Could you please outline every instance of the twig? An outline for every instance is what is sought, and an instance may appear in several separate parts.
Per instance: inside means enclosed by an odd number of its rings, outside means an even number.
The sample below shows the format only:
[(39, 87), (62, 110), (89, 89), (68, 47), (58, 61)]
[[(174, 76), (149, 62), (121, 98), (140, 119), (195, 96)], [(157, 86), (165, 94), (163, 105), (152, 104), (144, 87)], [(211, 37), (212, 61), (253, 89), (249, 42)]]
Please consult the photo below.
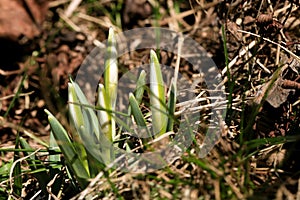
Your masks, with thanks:
[(78, 17), (85, 20), (96, 23), (97, 24), (98, 24), (103, 27), (109, 29), (111, 27), (113, 27), (115, 31), (120, 32), (121, 32), (121, 29), (114, 25), (108, 20), (101, 20), (100, 18), (96, 18), (85, 14), (83, 13), (78, 13), (77, 17)]
[(220, 184), (220, 180), (214, 180), (213, 183), (214, 187), (215, 199), (217, 200), (221, 200)]
[[(6, 96), (2, 97), (0, 97), (0, 101), (6, 100), (7, 99), (12, 98), (16, 95), (18, 94), (11, 94), (11, 95)], [(18, 97), (30, 95), (34, 93), (34, 91), (30, 91), (32, 92), (22, 93), (17, 95), (20, 96)]]
[[(284, 11), (285, 11), (291, 7), (291, 4), (289, 4), (284, 7), (280, 9), (278, 9), (275, 11), (274, 12), (273, 16), (276, 17), (280, 14), (279, 13), (283, 12)], [(297, 10), (298, 10), (298, 6), (294, 5), (291, 12), (293, 12)]]
[(278, 46), (284, 50), (288, 53), (294, 58), (300, 62), (300, 58), (295, 54), (289, 50), (285, 47), (276, 42), (273, 41), (267, 38), (260, 36), (260, 35), (249, 32), (248, 31), (238, 30), (238, 32), (249, 34), (256, 37), (260, 38), (270, 43), (274, 44)]
[(60, 11), (58, 11), (58, 13), (61, 19), (63, 19), (73, 30), (77, 32), (81, 32), (80, 26), (79, 28), (74, 22), (73, 24), (73, 21), (69, 19), (69, 17), (62, 12)]
[(233, 192), (234, 192), (238, 199), (245, 199), (239, 188), (236, 186), (235, 185), (232, 181), (232, 178), (231, 177), (227, 175), (228, 176), (224, 176), (224, 178), (226, 182), (231, 188)]
[(30, 200), (34, 200), (37, 199), (38, 195), (43, 191), (41, 190), (40, 190), (34, 194), (30, 199)]
[(40, 139), (41, 138), (36, 137), (37, 134), (34, 133), (29, 130), (26, 129), (20, 126), (16, 125), (13, 123), (8, 122), (2, 117), (0, 117), (0, 127), (7, 127), (11, 128), (15, 130), (19, 130), (17, 131), (22, 132), (26, 135), (42, 145), (46, 147), (48, 147), (48, 144)]
[(72, 0), (55, 0), (57, 1), (53, 1), (49, 2), (48, 6), (50, 7), (48, 8), (57, 7), (61, 5), (69, 2), (70, 1)]
[[(255, 41), (255, 40), (251, 42), (247, 47), (242, 49), (236, 57), (228, 64), (228, 68), (230, 69), (237, 61), (237, 60), (243, 56), (251, 49), (256, 45), (257, 41)], [(222, 71), (222, 76), (226, 73), (227, 69), (226, 66)]]
[(296, 197), (296, 200), (300, 200), (300, 177), (298, 180), (298, 189)]
[(9, 175), (10, 185), (11, 190), (10, 192), (12, 195), (13, 191), (13, 180), (12, 182), (13, 178), (13, 172), (15, 167), (18, 162), (23, 162), (21, 161), (25, 160), (30, 157), (34, 155), (39, 151), (41, 150), (40, 148), (30, 154), (24, 157), (18, 159), (14, 162), (13, 163), (11, 167)]
[(184, 38), (181, 33), (178, 40), (178, 45), (177, 58), (175, 68), (174, 79), (174, 83), (177, 84), (178, 75), (180, 63), (180, 60), (182, 51), (182, 47), (184, 39)]
[[(175, 20), (176, 13), (174, 9), (174, 4), (173, 0), (167, 0), (167, 4), (169, 9), (170, 15), (172, 18), (169, 23), (169, 27), (173, 30), (178, 31), (180, 31), (179, 27), (178, 22), (179, 21)], [(182, 19), (181, 20), (182, 22)]]
[(17, 74), (19, 74), (25, 70), (21, 68), (21, 69), (10, 71), (5, 71), (1, 69), (0, 70), (0, 75), (7, 76)]
[(268, 2), (271, 13), (275, 12), (274, 11), (272, 4), (273, 3), (269, 0), (266, 1)]
[(69, 5), (67, 9), (64, 14), (65, 14), (66, 17), (70, 17), (72, 14), (77, 8), (81, 2), (83, 0), (72, 0), (72, 1)]
[(81, 192), (79, 197), (76, 197), (73, 199), (77, 198), (75, 199), (81, 200), (85, 199), (85, 198), (91, 191), (96, 184), (102, 177), (103, 175), (104, 177), (104, 173), (102, 171), (99, 173), (98, 174), (95, 178), (91, 179), (93, 180), (89, 183), (88, 187), (87, 187)]
[(55, 174), (54, 178), (48, 183), (46, 187), (47, 191), (51, 197), (55, 200), (59, 200), (59, 198), (53, 194), (51, 190), (51, 186), (53, 185), (59, 174), (57, 174), (59, 173)]
[(257, 59), (256, 62), (266, 73), (271, 74), (271, 71), (261, 63), (259, 59)]
[[(224, 1), (215, 1), (217, 2), (206, 3), (205, 6), (201, 7), (202, 6), (196, 7), (195, 6), (194, 10), (190, 10), (183, 12), (182, 12), (175, 16), (175, 20), (178, 20), (186, 17), (190, 15), (193, 15), (196, 11), (200, 10), (204, 10), (209, 8), (212, 7), (213, 7), (223, 2)], [(161, 27), (162, 26), (168, 24), (169, 21), (174, 19), (171, 18), (173, 17), (170, 17), (166, 18), (160, 22)]]
[(299, 83), (295, 81), (290, 80), (286, 80), (284, 79), (281, 84), (282, 87), (286, 89), (295, 89), (300, 90), (300, 83)]

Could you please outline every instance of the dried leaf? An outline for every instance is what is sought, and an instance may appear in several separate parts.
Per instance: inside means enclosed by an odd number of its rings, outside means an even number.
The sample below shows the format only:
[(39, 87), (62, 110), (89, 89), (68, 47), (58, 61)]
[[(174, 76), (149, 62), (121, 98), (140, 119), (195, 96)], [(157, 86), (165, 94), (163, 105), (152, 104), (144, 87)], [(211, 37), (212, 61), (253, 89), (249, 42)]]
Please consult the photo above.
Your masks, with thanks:
[(17, 0), (13, 1), (9, 0), (0, 0), (0, 38), (7, 38), (13, 41), (17, 42), (20, 36), (25, 36), (29, 39), (32, 39), (40, 34), (40, 27), (38, 27), (44, 19), (46, 15), (47, 7), (47, 2), (39, 0)]

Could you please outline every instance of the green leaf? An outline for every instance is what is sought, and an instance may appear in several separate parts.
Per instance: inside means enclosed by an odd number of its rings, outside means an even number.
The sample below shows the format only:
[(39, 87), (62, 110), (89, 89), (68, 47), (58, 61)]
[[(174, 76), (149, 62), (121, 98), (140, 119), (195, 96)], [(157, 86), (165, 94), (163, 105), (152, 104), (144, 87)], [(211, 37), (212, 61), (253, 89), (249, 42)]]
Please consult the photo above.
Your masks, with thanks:
[[(94, 109), (90, 108), (92, 107), (85, 106), (81, 106), (81, 110), (84, 116), (83, 115), (84, 125), (86, 129), (86, 133), (88, 133), (92, 139), (93, 138), (95, 133), (96, 137), (96, 138), (100, 138), (100, 131), (98, 119), (95, 113)], [(75, 90), (76, 96), (78, 97), (79, 103), (80, 104), (86, 105), (90, 105), (88, 101), (80, 88), (76, 83), (71, 80), (71, 82)]]
[[(114, 32), (112, 28), (110, 28), (107, 43), (108, 41), (108, 46), (106, 50), (105, 67), (104, 76), (105, 92), (104, 96), (105, 100), (107, 110), (115, 111), (116, 101), (117, 97), (118, 81), (118, 64), (117, 57), (116, 40)], [(114, 139), (116, 135), (116, 124), (114, 119), (114, 115), (115, 114), (111, 113), (109, 114), (113, 117), (110, 118), (111, 128), (111, 133), (112, 139)]]
[(159, 136), (166, 132), (167, 125), (167, 121), (165, 93), (164, 81), (163, 81), (161, 69), (158, 59), (155, 52), (152, 49), (150, 52), (150, 100), (152, 115), (152, 122), (153, 130), (154, 134)]
[(60, 156), (61, 155), (57, 154), (52, 155), (51, 152), (52, 151), (56, 152), (57, 149), (59, 149), (59, 147), (56, 141), (52, 131), (50, 133), (50, 137), (49, 148), (48, 148), (50, 152), (49, 158), (50, 166), (54, 164), (51, 163), (57, 163), (61, 162)]
[[(76, 103), (80, 103), (77, 97), (77, 95), (75, 89), (75, 83), (68, 83), (68, 101), (70, 102), (69, 107), (69, 114), (73, 121), (73, 123), (77, 131), (81, 126), (85, 125), (84, 122), (84, 118), (82, 114), (81, 106), (79, 105), (73, 104), (74, 102)], [(75, 137), (76, 137), (76, 135), (72, 135)]]
[(147, 127), (145, 118), (144, 117), (139, 107), (139, 105), (137, 101), (132, 93), (130, 93), (129, 96), (129, 101), (131, 108), (132, 114), (134, 118), (136, 123), (139, 127), (139, 128), (143, 130), (139, 130), (139, 134), (143, 134), (145, 132), (150, 139), (151, 137), (151, 135)]
[[(76, 96), (72, 95), (73, 104), (82, 109), (75, 115), (80, 115), (83, 121), (84, 126), (76, 127), (77, 131), (79, 134), (82, 141), (88, 141), (90, 142), (84, 143), (86, 151), (84, 161), (88, 163), (87, 167), (90, 169), (91, 176), (94, 176), (101, 169), (100, 164), (99, 166), (100, 168), (93, 168), (98, 165), (96, 159), (91, 158), (91, 154), (99, 155), (100, 157), (98, 159), (102, 160), (103, 163), (108, 164), (112, 161), (113, 156), (111, 156), (112, 152), (111, 147), (109, 141), (112, 141), (112, 131), (110, 121), (111, 116), (105, 110), (97, 111), (98, 119), (92, 106), (88, 106), (88, 102), (77, 84), (73, 82), (73, 87), (74, 85)], [(107, 106), (105, 103), (105, 97), (103, 96), (105, 93), (103, 86), (99, 86), (99, 90), (101, 90), (100, 95), (98, 95), (98, 99), (100, 98), (97, 103), (100, 107)], [(99, 102), (104, 102), (104, 104), (99, 105)], [(103, 133), (107, 138), (107, 139), (103, 137)], [(90, 167), (93, 165), (94, 167)], [(77, 100), (76, 95), (78, 98)]]
[[(0, 175), (1, 179), (0, 179), (1, 182), (7, 180), (8, 176), (9, 178), (9, 173), (13, 162), (12, 160), (9, 162), (4, 164), (3, 162), (0, 168)], [(5, 177), (5, 179), (3, 179), (1, 178)]]
[(104, 88), (103, 84), (99, 84), (98, 89), (98, 97), (97, 106), (101, 108), (103, 110), (97, 111), (97, 113), (101, 128), (101, 133), (102, 131), (107, 138), (107, 139), (112, 142), (113, 140), (112, 128), (111, 119), (111, 113), (109, 113), (109, 109), (106, 102), (109, 99), (105, 98), (105, 86)]
[[(100, 140), (100, 142), (94, 140), (90, 140), (87, 138), (83, 138), (83, 140), (88, 141), (88, 146), (86, 147), (87, 151), (87, 157), (89, 165), (90, 175), (90, 177), (95, 177), (100, 171), (100, 170), (104, 168), (104, 164), (107, 165), (111, 162), (113, 157), (112, 154), (112, 143), (106, 138), (105, 138), (102, 133)], [(81, 135), (85, 136), (84, 131), (85, 131), (83, 126), (79, 131)]]
[(87, 184), (86, 178), (87, 179), (89, 178), (89, 174), (88, 169), (86, 169), (84, 164), (78, 155), (78, 152), (76, 152), (75, 148), (66, 131), (63, 127), (58, 121), (49, 111), (45, 109), (46, 114), (47, 113), (49, 122), (55, 138), (57, 142), (57, 143), (61, 150), (66, 160), (67, 164), (72, 170), (77, 178), (79, 183), (81, 187), (85, 187)]
[(109, 101), (108, 107), (110, 110), (114, 110), (115, 108), (116, 101), (117, 95), (118, 75), (118, 68), (116, 44), (116, 40), (114, 32), (112, 28), (110, 28), (109, 31), (108, 42), (108, 46), (106, 50), (105, 70), (104, 73), (104, 82), (106, 90), (106, 94)]
[(72, 83), (68, 83), (68, 98), (69, 102), (71, 102), (69, 105), (69, 112), (71, 124), (75, 127), (76, 130), (71, 131), (73, 140), (73, 143), (76, 150), (86, 169), (88, 169), (88, 164), (87, 155), (84, 146), (83, 141), (83, 136), (78, 133), (80, 133), (79, 131), (80, 127), (85, 127), (85, 129), (84, 133), (89, 140), (88, 141), (95, 139), (93, 129), (93, 125), (89, 119), (88, 112), (87, 108), (85, 108), (79, 105), (78, 104), (80, 104), (77, 94), (75, 87), (75, 83), (73, 81)]
[(137, 81), (137, 84), (135, 93), (135, 97), (139, 105), (141, 103), (143, 96), (145, 88), (146, 82), (146, 72), (143, 70), (142, 70)]
[(176, 102), (176, 95), (177, 97), (176, 92), (177, 94), (176, 87), (176, 82), (175, 84), (173, 79), (171, 82), (171, 85), (168, 96), (169, 101), (168, 102), (168, 119), (169, 119), (168, 121), (167, 132), (169, 131), (173, 131), (174, 121), (174, 117)]

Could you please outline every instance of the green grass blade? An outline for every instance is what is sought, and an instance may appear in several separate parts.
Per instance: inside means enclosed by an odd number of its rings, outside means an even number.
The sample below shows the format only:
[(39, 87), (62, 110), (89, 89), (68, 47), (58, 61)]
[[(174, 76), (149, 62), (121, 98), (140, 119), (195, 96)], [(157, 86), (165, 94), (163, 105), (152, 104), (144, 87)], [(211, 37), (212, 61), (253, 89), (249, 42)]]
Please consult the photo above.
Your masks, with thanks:
[[(37, 160), (35, 155), (31, 155), (27, 161), (31, 167), (33, 171), (37, 169), (37, 165), (41, 165), (42, 164), (38, 159)], [(33, 150), (24, 138), (20, 137), (20, 145), (22, 149), (27, 150)], [(29, 151), (25, 151), (23, 152), (25, 156), (26, 156), (30, 155)]]
[(155, 52), (152, 49), (150, 52), (150, 100), (152, 115), (153, 130), (155, 135), (158, 134), (158, 137), (159, 136), (166, 132), (167, 124), (166, 106), (165, 93), (164, 89), (165, 89), (160, 65), (157, 57)]
[[(13, 184), (13, 193), (19, 196), (21, 196), (22, 188), (22, 176), (21, 163), (17, 161), (20, 157), (20, 152), (14, 152), (14, 162), (17, 162), (14, 168), (13, 169), (13, 175), (14, 179)], [(17, 134), (15, 148), (18, 149), (19, 147), (20, 139), (19, 134)]]
[[(32, 175), (38, 180), (40, 186), (44, 193), (45, 194), (47, 193), (47, 189), (46, 187), (49, 181), (49, 176), (46, 171), (46, 167), (44, 165), (35, 155), (31, 155), (28, 160), (27, 158), (26, 160), (32, 172), (41, 169), (42, 171), (37, 172)], [(22, 148), (22, 149), (26, 149), (35, 150), (31, 148), (31, 147), (24, 138), (21, 137), (20, 140), (20, 144)], [(27, 151), (23, 152), (25, 156), (29, 156), (31, 154)]]
[(28, 76), (24, 74), (22, 77), (21, 84), (19, 86), (17, 91), (9, 105), (9, 106), (7, 110), (3, 116), (5, 118), (7, 117), (10, 111), (14, 106), (16, 101), (19, 97), (20, 93), (22, 92), (22, 88), (25, 80), (26, 80)]

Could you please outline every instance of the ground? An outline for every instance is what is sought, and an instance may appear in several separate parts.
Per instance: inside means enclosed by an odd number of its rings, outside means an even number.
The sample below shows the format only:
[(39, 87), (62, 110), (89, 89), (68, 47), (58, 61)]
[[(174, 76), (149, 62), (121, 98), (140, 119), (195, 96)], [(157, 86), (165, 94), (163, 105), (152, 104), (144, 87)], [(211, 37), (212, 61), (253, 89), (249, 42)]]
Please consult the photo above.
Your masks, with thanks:
[[(299, 78), (300, 60), (300, 13), (298, 0), (263, 1), (252, 0), (220, 1), (216, 0), (208, 1), (201, 0), (193, 1), (152, 1), (140, 0), (108, 1), (86, 0), (72, 8), (73, 1), (18, 0), (20, 1), (2, 1), (0, 8), (0, 97), (0, 170), (1, 196), (14, 195), (29, 199), (41, 189), (36, 177), (29, 172), (27, 163), (22, 161), (22, 194), (11, 194), (9, 174), (4, 168), (15, 156), (13, 149), (19, 136), (23, 136), (33, 149), (44, 148), (38, 139), (49, 141), (50, 128), (44, 109), (50, 110), (66, 127), (67, 97), (68, 77), (74, 77), (86, 57), (93, 49), (107, 38), (110, 26), (117, 33), (135, 28), (158, 26), (188, 35), (200, 44), (207, 51), (218, 67), (226, 92), (227, 106), (222, 127), (222, 137), (207, 157), (200, 159), (197, 155), (197, 141), (183, 155), (164, 168), (151, 173), (143, 174), (125, 173), (118, 171), (111, 173), (106, 172), (97, 177), (96, 183), (85, 190), (71, 184), (64, 166), (58, 176), (64, 182), (61, 193), (54, 191), (38, 196), (43, 199), (50, 195), (63, 199), (85, 197), (91, 197), (109, 199), (121, 198), (126, 199), (300, 199), (300, 163), (298, 158), (300, 130)], [(131, 69), (149, 59), (148, 50), (141, 50), (129, 55), (129, 61), (124, 58), (119, 59), (121, 64), (125, 69)], [(179, 71), (192, 81), (198, 77), (190, 65), (182, 60)], [(162, 51), (160, 62), (172, 65), (177, 56)], [(203, 139), (203, 130), (199, 130), (196, 139)], [(46, 162), (48, 156), (40, 156), (40, 159)], [(208, 115), (208, 111), (203, 111), (203, 115)]]

